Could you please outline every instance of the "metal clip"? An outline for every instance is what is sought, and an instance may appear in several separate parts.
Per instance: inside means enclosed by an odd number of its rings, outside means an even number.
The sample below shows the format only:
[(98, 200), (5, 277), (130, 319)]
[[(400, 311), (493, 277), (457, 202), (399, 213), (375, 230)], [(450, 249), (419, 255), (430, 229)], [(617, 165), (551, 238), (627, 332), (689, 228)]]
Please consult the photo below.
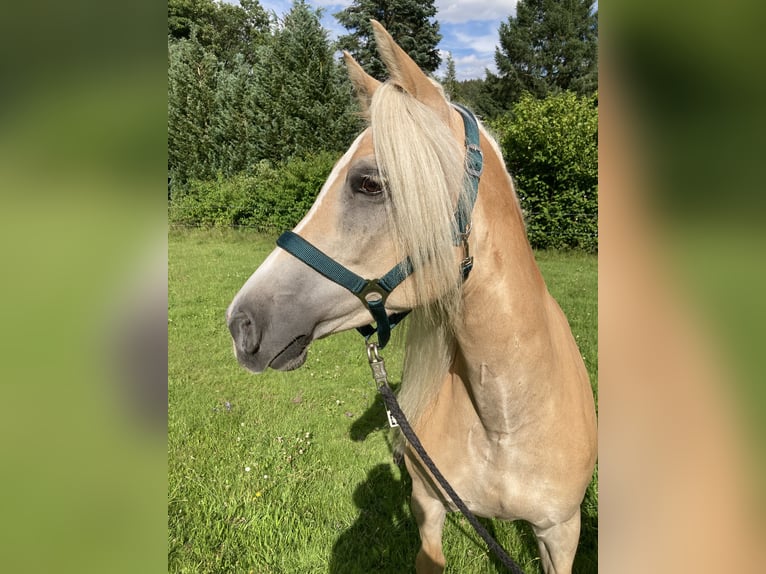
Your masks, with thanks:
[(368, 359), (375, 382), (378, 387), (385, 385), (388, 386), (387, 374), (383, 358), (379, 355), (377, 343), (371, 342), (367, 344), (367, 351)]
[[(379, 353), (378, 345), (374, 342), (368, 342), (367, 348), (368, 361), (370, 365), (373, 377), (377, 388), (386, 387), (389, 385), (384, 360)], [(386, 412), (389, 425), (392, 428), (400, 426), (391, 412), (387, 407)]]

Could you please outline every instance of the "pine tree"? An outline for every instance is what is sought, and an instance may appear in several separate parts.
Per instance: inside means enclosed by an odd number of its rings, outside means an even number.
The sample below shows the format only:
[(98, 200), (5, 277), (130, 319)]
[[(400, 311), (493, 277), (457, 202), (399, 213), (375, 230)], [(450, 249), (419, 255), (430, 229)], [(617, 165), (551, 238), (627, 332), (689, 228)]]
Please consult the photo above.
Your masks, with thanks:
[(239, 5), (211, 0), (168, 0), (168, 36), (173, 39), (189, 39), (194, 34), (197, 40), (205, 49), (214, 53), (219, 61), (227, 65), (233, 61), (236, 54), (243, 54), (248, 62), (253, 63), (255, 50), (268, 34), (270, 21), (268, 16), (257, 0), (240, 0)]
[(499, 30), (500, 45), (496, 50), (495, 58), (499, 76), (488, 74), (487, 83), (500, 107), (507, 109), (526, 91), (539, 98), (566, 90), (582, 95), (591, 95), (597, 89), (597, 14), (594, 10), (594, 0), (519, 0), (516, 9), (516, 16), (510, 16), (507, 22), (501, 23)]
[(194, 29), (197, 40), (203, 45), (211, 43), (214, 35), (213, 23), (215, 18), (216, 4), (211, 0), (168, 0), (168, 36), (176, 40), (185, 39), (190, 39)]
[(387, 75), (385, 68), (378, 56), (370, 20), (374, 19), (380, 22), (397, 42), (425, 72), (435, 72), (442, 61), (436, 47), (441, 39), (438, 22), (433, 19), (437, 12), (433, 0), (354, 0), (351, 6), (334, 15), (336, 18), (350, 33), (339, 38), (337, 43), (341, 49), (348, 50), (369, 74), (383, 81)]
[(226, 176), (230, 176), (251, 170), (253, 165), (260, 159), (257, 155), (255, 141), (256, 127), (254, 103), (251, 96), (252, 88), (252, 66), (247, 63), (243, 54), (237, 54), (228, 68), (219, 68), (215, 98), (215, 114), (212, 120), (213, 147), (212, 158), (217, 171)]
[(457, 80), (455, 63), (451, 53), (448, 52), (446, 63), (446, 70), (445, 75), (441, 82), (445, 92), (451, 99), (455, 101), (459, 99), (459, 84)]
[(168, 170), (174, 188), (185, 185), (190, 179), (205, 179), (213, 176), (215, 172), (213, 123), (216, 112), (216, 95), (219, 64), (214, 54), (205, 50), (193, 33), (191, 38), (169, 42), (168, 95)]
[(216, 13), (215, 26), (217, 32), (215, 46), (219, 58), (233, 64), (236, 54), (242, 54), (246, 62), (252, 64), (255, 60), (255, 53), (259, 45), (263, 43), (268, 37), (270, 22), (269, 17), (257, 0), (239, 0), (239, 6), (223, 2), (218, 3), (218, 9)]
[(340, 66), (334, 59), (334, 51), (327, 32), (320, 23), (320, 12), (312, 9), (302, 0), (297, 0), (276, 29), (270, 42), (259, 52), (253, 78), (252, 105), (256, 112), (255, 123), (257, 131), (254, 137), (258, 157), (276, 161), (326, 150), (339, 150), (350, 144), (353, 133), (359, 128), (354, 111), (354, 102), (348, 82), (344, 82)]

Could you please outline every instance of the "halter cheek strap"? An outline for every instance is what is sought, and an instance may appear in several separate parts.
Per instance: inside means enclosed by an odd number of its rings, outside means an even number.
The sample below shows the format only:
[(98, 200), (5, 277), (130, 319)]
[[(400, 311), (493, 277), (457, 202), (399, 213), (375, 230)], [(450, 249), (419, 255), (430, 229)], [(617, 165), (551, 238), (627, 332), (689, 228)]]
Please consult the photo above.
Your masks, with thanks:
[[(373, 334), (377, 334), (378, 348), (383, 349), (390, 338), (391, 329), (407, 316), (408, 311), (389, 315), (385, 308), (385, 303), (390, 293), (414, 271), (409, 256), (380, 278), (374, 279), (365, 279), (351, 271), (315, 247), (303, 238), (291, 231), (286, 231), (277, 240), (277, 245), (294, 256), (319, 273), (356, 295), (367, 308), (375, 323), (375, 327), (368, 325), (356, 329), (368, 340)], [(466, 158), (465, 199), (461, 201), (455, 214), (456, 231), (453, 237), (455, 245), (462, 245), (464, 249), (464, 258), (461, 264), (461, 275), (463, 280), (467, 279), (473, 265), (473, 257), (469, 256), (468, 241), (471, 230), (471, 215), (478, 193), (479, 179), (483, 169), (483, 156), (480, 148), (478, 123), (472, 113), (462, 106), (453, 104), (463, 119), (465, 131)]]

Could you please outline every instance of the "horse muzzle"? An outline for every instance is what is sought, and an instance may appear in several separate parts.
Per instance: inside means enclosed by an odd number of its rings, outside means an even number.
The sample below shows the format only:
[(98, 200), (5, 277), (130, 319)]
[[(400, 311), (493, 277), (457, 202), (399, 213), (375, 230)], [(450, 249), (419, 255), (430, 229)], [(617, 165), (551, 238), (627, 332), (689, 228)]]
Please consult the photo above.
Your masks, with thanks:
[(264, 332), (250, 312), (242, 309), (236, 309), (229, 313), (227, 319), (228, 327), (233, 339), (235, 356), (240, 364), (254, 373), (261, 373), (268, 368), (283, 371), (295, 370), (304, 363), (307, 355), (307, 349), (312, 340), (311, 335), (304, 334), (300, 335), (280, 344), (262, 344)]

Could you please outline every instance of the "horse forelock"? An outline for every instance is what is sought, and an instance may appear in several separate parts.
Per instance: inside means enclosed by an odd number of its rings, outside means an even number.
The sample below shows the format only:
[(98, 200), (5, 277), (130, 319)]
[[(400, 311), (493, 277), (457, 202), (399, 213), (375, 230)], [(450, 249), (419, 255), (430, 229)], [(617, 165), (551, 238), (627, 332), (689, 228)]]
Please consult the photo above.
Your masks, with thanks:
[(455, 139), (449, 126), (444, 123), (435, 112), (392, 84), (383, 84), (376, 92), (371, 103), (370, 116), (375, 156), (389, 194), (388, 215), (400, 259), (409, 256), (415, 269), (411, 286), (417, 307), (442, 310), (450, 317), (459, 309), (460, 294), (459, 267), (452, 239), (455, 227), (454, 213), (463, 188), (464, 166), (462, 145)]

